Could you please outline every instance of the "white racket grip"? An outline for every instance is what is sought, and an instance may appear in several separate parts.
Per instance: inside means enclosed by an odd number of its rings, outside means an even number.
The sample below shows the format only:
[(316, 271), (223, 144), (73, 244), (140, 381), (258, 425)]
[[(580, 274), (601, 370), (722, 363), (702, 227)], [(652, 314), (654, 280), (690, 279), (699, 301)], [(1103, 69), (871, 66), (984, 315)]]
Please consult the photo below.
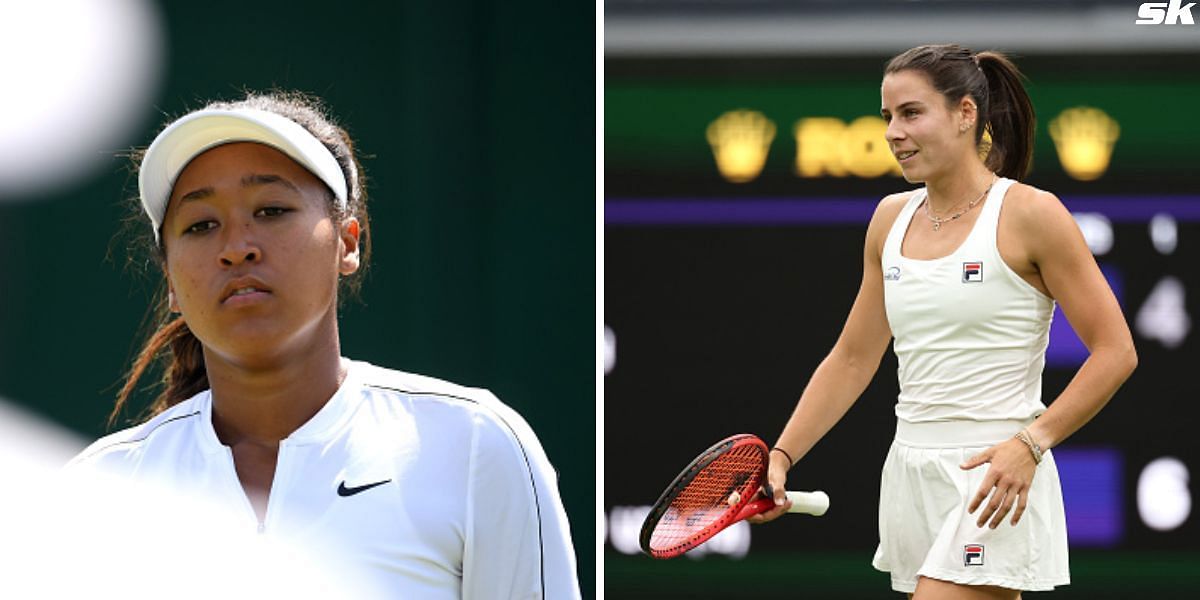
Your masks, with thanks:
[(790, 513), (802, 513), (817, 516), (822, 516), (827, 511), (830, 502), (827, 494), (822, 491), (805, 492), (793, 491), (789, 491), (785, 494), (792, 504), (788, 511)]

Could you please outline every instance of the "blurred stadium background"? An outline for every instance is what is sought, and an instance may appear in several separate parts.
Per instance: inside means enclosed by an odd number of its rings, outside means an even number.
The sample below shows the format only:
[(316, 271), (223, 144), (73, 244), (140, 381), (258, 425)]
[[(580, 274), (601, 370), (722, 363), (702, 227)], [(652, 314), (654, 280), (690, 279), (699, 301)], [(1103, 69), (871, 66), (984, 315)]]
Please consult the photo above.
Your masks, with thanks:
[(322, 2), (317, 0), (189, 3), (143, 0), (66, 0), (0, 3), (0, 64), (4, 65), (5, 91), (0, 97), (0, 362), (0, 465), (60, 464), (101, 433), (121, 375), (143, 337), (140, 326), (154, 286), (126, 271), (127, 248), (114, 233), (137, 186), (124, 153), (146, 144), (167, 119), (214, 98), (240, 97), (242, 89), (293, 88), (323, 97), (366, 155), (376, 256), (360, 303), (347, 303), (341, 323), (343, 352), (357, 359), (491, 389), (530, 421), (560, 473), (560, 487), (571, 518), (584, 597), (595, 597), (595, 345), (594, 341), (595, 7), (545, 2)]
[[(880, 196), (907, 188), (884, 142), (878, 89), (886, 59), (914, 45), (950, 42), (1013, 53), (1027, 76), (1038, 119), (1034, 167), (1028, 183), (1057, 193), (1076, 217), (1125, 310), (1139, 348), (1140, 368), (1103, 413), (1055, 451), (1063, 479), (1072, 549), (1073, 583), (1053, 595), (1064, 598), (1195, 598), (1200, 594), (1200, 550), (1191, 471), (1199, 467), (1195, 320), (1200, 279), (1190, 261), (1200, 259), (1200, 186), (1195, 178), (1196, 100), (1200, 95), (1200, 32), (1189, 17), (1174, 24), (1135, 25), (1141, 3), (1135, 0), (840, 2), (831, 1), (611, 0), (605, 4), (605, 248), (605, 398), (604, 585), (609, 598), (733, 598), (740, 597), (893, 598), (887, 576), (869, 567), (875, 546), (879, 470), (894, 431), (895, 357), (887, 355), (873, 384), (846, 417), (791, 474), (792, 487), (827, 490), (833, 507), (823, 518), (791, 517), (765, 527), (736, 526), (687, 558), (657, 562), (637, 552), (637, 533), (648, 506), (694, 454), (729, 434), (753, 431), (773, 442), (816, 365), (833, 344), (858, 288), (864, 228)], [(1064, 388), (1086, 353), (1060, 312), (1055, 321), (1043, 385), (1047, 401)]]

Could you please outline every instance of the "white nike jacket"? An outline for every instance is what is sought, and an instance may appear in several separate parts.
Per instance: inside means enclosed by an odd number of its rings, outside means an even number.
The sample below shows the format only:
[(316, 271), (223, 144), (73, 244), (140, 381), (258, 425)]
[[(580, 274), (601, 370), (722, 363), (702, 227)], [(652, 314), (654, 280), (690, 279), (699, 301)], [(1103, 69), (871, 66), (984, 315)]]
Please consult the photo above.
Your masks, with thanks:
[(102, 438), (79, 455), (69, 466), (167, 486), (192, 497), (208, 497), (222, 507), (233, 525), (273, 541), (302, 548), (349, 579), (366, 579), (378, 597), (429, 600), (571, 599), (580, 597), (568, 522), (558, 493), (555, 473), (533, 431), (519, 415), (487, 391), (347, 360), (348, 374), (338, 391), (312, 419), (282, 441), (264, 522), (259, 523), (237, 477), (230, 449), (220, 443), (211, 424), (212, 393), (204, 391), (142, 424)]

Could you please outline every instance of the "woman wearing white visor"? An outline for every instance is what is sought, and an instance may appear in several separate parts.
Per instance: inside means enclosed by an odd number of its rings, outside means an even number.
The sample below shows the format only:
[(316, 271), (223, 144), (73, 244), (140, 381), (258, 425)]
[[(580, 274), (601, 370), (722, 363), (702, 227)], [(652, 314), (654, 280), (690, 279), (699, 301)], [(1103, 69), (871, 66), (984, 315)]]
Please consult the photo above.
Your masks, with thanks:
[(369, 256), (370, 240), (363, 176), (347, 133), (324, 116), (315, 101), (295, 94), (253, 95), (240, 102), (211, 104), (170, 123), (144, 152), (139, 171), (140, 195), (167, 286), (158, 327), (135, 362), (113, 413), (119, 413), (148, 366), (162, 360), (165, 384), (146, 422), (96, 441), (73, 464), (208, 496), (228, 509), (237, 525), (267, 538), (316, 546), (318, 555), (360, 569), (386, 597), (433, 599), (577, 598), (579, 594), (569, 530), (552, 467), (527, 422), (488, 392), (342, 358), (337, 317), (338, 300), (356, 288)]

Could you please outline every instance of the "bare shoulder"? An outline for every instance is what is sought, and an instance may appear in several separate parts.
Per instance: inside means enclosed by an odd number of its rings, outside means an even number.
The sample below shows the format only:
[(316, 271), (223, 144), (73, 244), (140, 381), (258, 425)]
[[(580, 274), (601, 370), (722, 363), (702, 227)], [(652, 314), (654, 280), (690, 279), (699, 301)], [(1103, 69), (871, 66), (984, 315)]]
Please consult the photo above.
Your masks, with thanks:
[(907, 202), (917, 190), (910, 190), (896, 193), (885, 196), (877, 205), (871, 221), (871, 229), (881, 229), (885, 231), (889, 229)]
[(867, 242), (868, 246), (875, 249), (876, 253), (881, 251), (884, 240), (902, 209), (916, 190), (909, 190), (902, 192), (895, 193), (884, 197), (877, 205), (867, 231)]
[(875, 218), (885, 220), (889, 226), (914, 193), (919, 190), (914, 189), (886, 195), (878, 204), (875, 213)]
[(1079, 228), (1070, 212), (1058, 197), (1052, 193), (1021, 183), (1014, 183), (1005, 198), (1001, 224), (1001, 237), (1016, 241), (1017, 245), (1001, 244), (1010, 248), (1010, 252), (1018, 252), (1034, 265), (1041, 265), (1045, 260), (1070, 254), (1082, 255), (1089, 252)]
[(1067, 222), (1073, 223), (1070, 213), (1055, 194), (1020, 182), (1014, 182), (1004, 199), (1005, 212), (1012, 216), (1016, 224), (1023, 229), (1030, 228), (1036, 231), (1059, 226)]

